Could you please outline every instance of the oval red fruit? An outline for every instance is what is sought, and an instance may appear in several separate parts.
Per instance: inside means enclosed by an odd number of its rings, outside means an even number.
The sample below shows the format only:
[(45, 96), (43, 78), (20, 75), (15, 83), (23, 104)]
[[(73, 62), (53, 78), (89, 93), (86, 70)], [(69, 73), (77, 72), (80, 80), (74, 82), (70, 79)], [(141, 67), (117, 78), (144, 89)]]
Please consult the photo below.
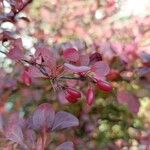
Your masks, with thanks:
[(92, 105), (94, 100), (94, 89), (91, 87), (90, 87), (87, 92), (87, 103), (88, 105)]
[(98, 79), (97, 84), (98, 88), (106, 92), (111, 92), (113, 88), (112, 87), (108, 82), (99, 80)]
[(75, 98), (80, 98), (81, 97), (81, 93), (80, 92), (76, 90), (71, 88), (67, 88), (66, 91), (69, 95)]
[(112, 81), (116, 80), (120, 78), (120, 75), (118, 70), (112, 69), (114, 70), (111, 70), (107, 76), (108, 78), (108, 80)]
[(150, 67), (150, 62), (143, 62), (143, 65), (147, 67)]
[(74, 103), (75, 103), (79, 100), (77, 98), (70, 95), (67, 95), (65, 98), (69, 101), (67, 102)]

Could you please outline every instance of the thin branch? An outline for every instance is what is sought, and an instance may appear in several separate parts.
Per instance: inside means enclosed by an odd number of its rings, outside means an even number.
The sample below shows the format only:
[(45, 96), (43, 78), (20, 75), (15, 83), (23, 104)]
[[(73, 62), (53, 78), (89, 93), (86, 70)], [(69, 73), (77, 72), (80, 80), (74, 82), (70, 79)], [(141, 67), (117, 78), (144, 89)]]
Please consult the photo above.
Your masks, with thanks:
[(34, 0), (27, 0), (29, 1), (25, 2), (21, 8), (14, 12), (13, 13), (15, 14), (12, 15), (8, 14), (4, 15), (4, 14), (0, 17), (2, 17), (2, 21), (0, 22), (3, 22), (10, 21), (10, 22), (15, 20), (16, 15), (18, 14), (28, 6), (26, 5), (28, 5)]
[(50, 79), (51, 79), (51, 78), (47, 72), (46, 72), (45, 68), (42, 67), (44, 66), (40, 66), (42, 65), (35, 63), (37, 62), (31, 62), (27, 60), (23, 59), (21, 60), (23, 61), (38, 68), (42, 74), (43, 74)]
[(3, 51), (0, 50), (0, 54), (1, 53), (5, 55), (7, 55), (7, 53)]
[(87, 79), (84, 77), (72, 77), (62, 76), (61, 79), (76, 80), (85, 81)]
[(27, 5), (31, 3), (33, 0), (29, 0), (25, 3), (24, 4), (16, 13), (15, 11), (15, 15), (13, 16), (15, 16), (20, 12), (26, 7), (27, 7)]
[[(28, 61), (28, 60), (23, 59), (19, 61), (19, 62), (23, 63), (21, 62), (25, 62), (29, 64), (38, 68), (42, 74), (49, 78), (51, 81), (53, 79), (47, 72), (43, 65), (39, 64), (35, 62)], [(73, 77), (64, 76), (60, 77), (60, 79), (67, 80), (76, 80), (85, 81), (89, 79), (85, 77)], [(5, 55), (7, 55), (7, 53), (0, 50), (0, 54), (1, 53)], [(93, 83), (93, 80), (89, 80), (92, 81)]]

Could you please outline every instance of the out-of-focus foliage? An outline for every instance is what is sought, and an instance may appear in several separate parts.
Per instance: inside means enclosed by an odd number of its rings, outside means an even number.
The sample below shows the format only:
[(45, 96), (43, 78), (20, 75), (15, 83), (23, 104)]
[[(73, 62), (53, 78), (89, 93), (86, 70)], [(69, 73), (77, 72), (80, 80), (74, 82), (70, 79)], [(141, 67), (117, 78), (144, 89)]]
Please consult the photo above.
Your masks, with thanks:
[[(0, 52), (0, 130), (1, 138), (0, 147), (3, 149), (34, 149), (36, 144), (42, 150), (42, 143), (47, 135), (48, 142), (46, 143), (47, 149), (58, 149), (65, 148), (79, 150), (111, 150), (132, 149), (143, 150), (150, 148), (150, 92), (150, 16), (148, 12), (150, 8), (150, 2), (139, 0), (131, 0), (136, 2), (134, 6), (129, 3), (130, 0), (41, 0), (26, 1), (0, 0)], [(76, 88), (75, 100), (69, 99), (71, 103), (68, 102), (65, 96), (66, 93), (61, 90), (54, 90), (56, 85), (52, 83), (55, 79), (50, 80), (44, 76), (41, 69), (45, 64), (50, 68), (57, 65), (55, 73), (56, 77), (66, 72), (72, 79), (59, 80), (60, 83), (71, 88)], [(73, 129), (64, 130), (57, 132), (51, 132), (52, 128), (52, 122), (56, 125), (55, 120), (59, 124), (58, 128), (63, 128), (77, 126), (79, 118), (79, 126)], [(36, 113), (44, 103), (50, 103), (51, 107), (47, 104), (39, 113), (40, 119)], [(48, 116), (54, 108), (58, 112), (50, 119)], [(33, 125), (39, 126), (45, 130), (37, 131)], [(139, 3), (141, 5), (140, 9), (143, 9), (143, 14), (136, 9)], [(38, 70), (34, 65), (35, 62), (40, 64)], [(88, 78), (82, 73), (88, 71)], [(125, 12), (131, 7), (130, 13)], [(80, 77), (81, 81), (73, 79)], [(76, 97), (81, 91), (81, 96)], [(109, 87), (111, 82), (113, 89)], [(60, 118), (54, 120), (54, 116)], [(91, 82), (84, 82), (85, 79)], [(50, 53), (49, 48), (54, 54)], [(64, 67), (68, 69), (63, 71)], [(46, 68), (48, 73), (51, 72)], [(103, 83), (99, 83), (102, 79)], [(87, 94), (89, 99), (86, 99)]]

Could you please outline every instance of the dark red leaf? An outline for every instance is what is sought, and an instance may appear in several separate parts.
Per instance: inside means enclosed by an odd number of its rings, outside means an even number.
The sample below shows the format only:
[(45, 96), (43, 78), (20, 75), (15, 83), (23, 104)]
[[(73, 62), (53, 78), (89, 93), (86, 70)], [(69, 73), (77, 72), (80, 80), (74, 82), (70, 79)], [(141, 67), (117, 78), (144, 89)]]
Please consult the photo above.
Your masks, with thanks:
[(90, 64), (93, 64), (97, 62), (97, 61), (101, 61), (102, 59), (102, 57), (100, 53), (96, 52), (90, 55)]

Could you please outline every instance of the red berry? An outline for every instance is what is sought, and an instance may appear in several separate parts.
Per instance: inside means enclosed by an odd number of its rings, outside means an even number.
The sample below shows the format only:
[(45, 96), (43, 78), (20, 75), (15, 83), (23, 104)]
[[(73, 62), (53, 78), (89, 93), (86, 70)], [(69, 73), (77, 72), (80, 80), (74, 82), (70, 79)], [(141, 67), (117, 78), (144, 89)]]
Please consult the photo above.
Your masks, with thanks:
[(120, 75), (118, 70), (113, 70), (115, 69), (111, 70), (109, 74), (107, 75), (108, 79), (108, 80), (113, 81), (118, 79), (119, 77), (120, 79)]
[(92, 105), (94, 100), (94, 89), (91, 87), (90, 87), (87, 92), (87, 103), (88, 105)]
[(72, 95), (67, 95), (65, 98), (71, 103), (75, 103), (79, 100), (77, 98), (70, 96)]
[(98, 88), (106, 92), (111, 92), (112, 91), (112, 87), (108, 82), (104, 81), (98, 80), (97, 83)]
[(75, 98), (80, 98), (81, 97), (81, 93), (80, 92), (76, 90), (71, 88), (67, 88), (66, 90), (69, 95)]
[(150, 62), (143, 62), (143, 65), (147, 67), (150, 67)]

